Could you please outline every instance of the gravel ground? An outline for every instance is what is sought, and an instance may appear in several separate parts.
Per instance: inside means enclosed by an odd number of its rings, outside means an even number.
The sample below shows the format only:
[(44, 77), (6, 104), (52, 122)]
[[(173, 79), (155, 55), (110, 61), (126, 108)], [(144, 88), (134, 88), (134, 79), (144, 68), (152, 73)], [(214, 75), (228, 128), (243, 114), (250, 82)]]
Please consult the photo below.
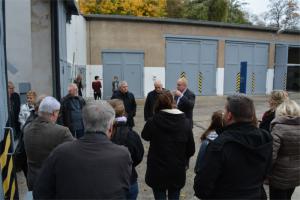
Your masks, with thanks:
[[(193, 169), (195, 165), (196, 156), (198, 152), (200, 144), (199, 139), (202, 132), (208, 127), (210, 120), (211, 114), (215, 111), (224, 108), (226, 97), (212, 96), (206, 96), (208, 97), (200, 96), (202, 97), (197, 97), (194, 112), (194, 126), (193, 130), (196, 147), (196, 151), (195, 155), (191, 158), (190, 163), (190, 168), (187, 172), (187, 176), (186, 183), (185, 187), (181, 191), (180, 199), (197, 199), (194, 196), (193, 186), (194, 174)], [(146, 165), (149, 143), (144, 141), (143, 141), (145, 152), (144, 158), (141, 164), (137, 168), (139, 176), (138, 180), (140, 193), (139, 194), (138, 199), (153, 199), (152, 189), (146, 185), (144, 178), (145, 177)], [(255, 103), (257, 114), (258, 119), (261, 119), (262, 115), (268, 108), (267, 100), (267, 96), (252, 96)], [(143, 110), (144, 100), (137, 100), (138, 107), (137, 108), (137, 114), (135, 118), (136, 125), (134, 128), (139, 134), (142, 130), (144, 125), (143, 114)], [(21, 199), (27, 199), (25, 198), (27, 191), (26, 182), (23, 173), (18, 173), (17, 175), (18, 177), (19, 191)], [(290, 93), (291, 99), (295, 100), (300, 104), (300, 93)], [(298, 187), (294, 193), (292, 199), (300, 199), (300, 188)], [(267, 185), (265, 189), (268, 189)]]

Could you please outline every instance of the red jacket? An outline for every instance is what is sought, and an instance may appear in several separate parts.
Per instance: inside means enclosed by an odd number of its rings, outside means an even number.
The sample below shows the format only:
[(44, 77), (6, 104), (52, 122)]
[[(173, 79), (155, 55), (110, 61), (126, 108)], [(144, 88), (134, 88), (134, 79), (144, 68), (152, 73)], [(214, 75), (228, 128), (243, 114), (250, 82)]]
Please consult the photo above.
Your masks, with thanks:
[(102, 87), (101, 82), (102, 81), (93, 81), (92, 83), (92, 87), (95, 93), (96, 92), (100, 92)]

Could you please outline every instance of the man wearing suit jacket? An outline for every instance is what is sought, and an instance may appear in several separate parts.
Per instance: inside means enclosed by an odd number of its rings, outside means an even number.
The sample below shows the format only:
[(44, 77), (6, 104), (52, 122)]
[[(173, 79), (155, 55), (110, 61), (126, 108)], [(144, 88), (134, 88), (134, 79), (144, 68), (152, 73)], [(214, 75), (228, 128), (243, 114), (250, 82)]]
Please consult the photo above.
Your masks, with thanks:
[(175, 92), (175, 98), (176, 104), (178, 109), (185, 113), (186, 117), (190, 120), (192, 127), (193, 125), (193, 110), (195, 102), (195, 94), (187, 88), (188, 83), (186, 78), (179, 78), (177, 82), (177, 89)]
[(61, 144), (65, 142), (74, 140), (68, 128), (57, 124), (56, 123), (59, 113), (60, 107), (60, 103), (53, 97), (47, 95), (42, 101), (39, 107), (38, 117), (25, 127), (24, 132), (24, 140), (25, 150), (27, 155), (28, 173), (27, 177), (28, 189), (30, 191), (32, 191), (37, 178), (40, 172), (42, 166), (45, 160), (54, 148)]

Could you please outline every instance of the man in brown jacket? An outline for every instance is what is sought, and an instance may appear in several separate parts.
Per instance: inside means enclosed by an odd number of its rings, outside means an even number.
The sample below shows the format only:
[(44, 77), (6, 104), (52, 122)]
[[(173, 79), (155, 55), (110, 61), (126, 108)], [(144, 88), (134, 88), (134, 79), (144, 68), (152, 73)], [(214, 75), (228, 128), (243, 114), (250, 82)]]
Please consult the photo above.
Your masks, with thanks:
[(55, 147), (64, 142), (74, 140), (68, 128), (55, 124), (56, 120), (57, 120), (60, 108), (60, 103), (53, 97), (49, 96), (44, 98), (39, 107), (38, 117), (25, 127), (24, 132), (24, 141), (25, 149), (27, 154), (28, 174), (27, 180), (28, 184), (28, 190), (32, 191), (35, 181), (38, 175), (44, 161)]

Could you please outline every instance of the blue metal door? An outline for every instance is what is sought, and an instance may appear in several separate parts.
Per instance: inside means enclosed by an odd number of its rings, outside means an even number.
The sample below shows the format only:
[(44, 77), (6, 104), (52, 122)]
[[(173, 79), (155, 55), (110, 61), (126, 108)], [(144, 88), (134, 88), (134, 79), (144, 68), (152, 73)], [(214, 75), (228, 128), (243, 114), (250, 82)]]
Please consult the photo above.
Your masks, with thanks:
[(111, 51), (107, 50), (102, 52), (103, 72), (103, 99), (110, 99), (112, 95), (112, 86), (113, 76), (117, 76), (119, 81), (125, 80), (128, 84), (130, 93), (131, 92), (134, 94), (136, 98), (144, 98), (143, 89), (143, 82), (144, 60), (144, 52), (134, 51), (131, 52), (127, 51)]
[(265, 94), (266, 90), (266, 78), (268, 59), (268, 45), (264, 44), (248, 43), (230, 42), (226, 42), (225, 51), (225, 66), (224, 89), (224, 94), (231, 94), (236, 93), (240, 91), (240, 67), (241, 63), (246, 62), (247, 64), (247, 71), (246, 94)]
[(234, 43), (226, 43), (225, 50), (225, 61), (224, 80), (224, 93), (227, 94), (231, 94), (236, 93), (240, 91), (240, 60), (238, 54), (239, 56), (239, 45)]
[(287, 72), (288, 54), (288, 46), (286, 45), (276, 45), (275, 54), (275, 69), (274, 80), (274, 84), (273, 88), (275, 89), (286, 90), (286, 84)]
[(188, 87), (197, 95), (215, 95), (216, 91), (216, 57), (217, 41), (203, 40), (179, 39), (173, 38), (171, 39), (167, 39), (166, 44), (166, 88), (172, 90), (176, 89), (176, 83), (177, 79), (183, 76), (187, 78), (188, 82)]

